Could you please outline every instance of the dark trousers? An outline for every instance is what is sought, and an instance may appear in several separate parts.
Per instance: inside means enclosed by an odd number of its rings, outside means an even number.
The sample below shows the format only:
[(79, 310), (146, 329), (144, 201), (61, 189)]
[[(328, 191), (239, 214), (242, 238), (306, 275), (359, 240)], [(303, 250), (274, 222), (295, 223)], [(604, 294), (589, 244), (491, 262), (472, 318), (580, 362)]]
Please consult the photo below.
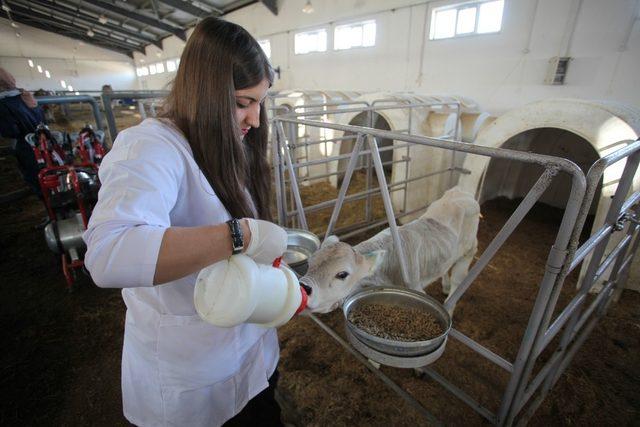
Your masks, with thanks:
[(281, 409), (278, 403), (275, 399), (275, 390), (279, 375), (277, 368), (269, 380), (269, 386), (249, 401), (242, 411), (224, 424), (224, 427), (259, 426), (264, 427), (281, 427), (283, 425), (280, 419)]

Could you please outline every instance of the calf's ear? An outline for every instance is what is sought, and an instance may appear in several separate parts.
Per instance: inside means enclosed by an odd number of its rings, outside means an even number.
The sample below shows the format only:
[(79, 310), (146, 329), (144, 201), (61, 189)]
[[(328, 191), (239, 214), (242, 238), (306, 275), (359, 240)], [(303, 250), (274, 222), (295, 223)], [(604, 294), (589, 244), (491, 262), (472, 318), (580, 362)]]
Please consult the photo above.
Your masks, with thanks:
[(371, 274), (379, 268), (385, 255), (387, 251), (383, 249), (379, 249), (381, 250), (376, 250), (363, 254), (364, 261), (367, 269), (367, 274)]
[(338, 237), (334, 235), (330, 235), (322, 242), (321, 247), (322, 248), (328, 247), (335, 244), (339, 242), (339, 238)]

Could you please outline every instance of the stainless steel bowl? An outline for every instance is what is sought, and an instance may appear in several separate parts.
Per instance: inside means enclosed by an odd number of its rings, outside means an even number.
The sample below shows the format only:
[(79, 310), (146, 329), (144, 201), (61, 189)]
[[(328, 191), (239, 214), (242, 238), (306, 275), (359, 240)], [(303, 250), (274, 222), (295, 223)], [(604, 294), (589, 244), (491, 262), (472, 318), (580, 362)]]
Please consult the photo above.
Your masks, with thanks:
[[(451, 327), (451, 317), (441, 304), (436, 300), (422, 293), (404, 288), (380, 287), (372, 287), (348, 296), (343, 305), (343, 311), (346, 326), (351, 333), (366, 346), (385, 354), (404, 357), (413, 357), (430, 353), (438, 349), (446, 338)], [(404, 307), (410, 307), (425, 311), (433, 315), (442, 326), (444, 331), (441, 335), (430, 340), (410, 342), (387, 339), (368, 334), (354, 325), (347, 319), (351, 310), (363, 303), (379, 303), (389, 305), (396, 305)]]
[(287, 249), (283, 257), (283, 261), (287, 264), (297, 273), (301, 276), (305, 274), (308, 268), (308, 259), (320, 248), (320, 240), (316, 235), (308, 231), (299, 229), (287, 229), (288, 239)]

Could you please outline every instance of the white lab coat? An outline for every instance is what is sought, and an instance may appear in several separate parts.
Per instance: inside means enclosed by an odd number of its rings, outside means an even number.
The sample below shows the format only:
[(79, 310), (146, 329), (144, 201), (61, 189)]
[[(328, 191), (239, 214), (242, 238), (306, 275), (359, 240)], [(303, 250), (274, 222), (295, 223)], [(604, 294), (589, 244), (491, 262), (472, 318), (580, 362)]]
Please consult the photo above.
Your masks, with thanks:
[(124, 288), (122, 292), (127, 309), (122, 364), (122, 384), (124, 415), (132, 423), (142, 426), (213, 426), (221, 424), (239, 412), (251, 398), (268, 386), (267, 380), (275, 370), (278, 360), (279, 349), (275, 330), (247, 324), (231, 328), (219, 328), (203, 322), (196, 313), (193, 300), (193, 292), (196, 274), (159, 286), (152, 286), (159, 249), (164, 231), (171, 226), (200, 226), (221, 223), (231, 218), (194, 161), (189, 145), (180, 132), (157, 119), (148, 119), (139, 125), (120, 132), (111, 151), (103, 160), (99, 173), (102, 186), (84, 238), (88, 248), (84, 262), (98, 286)]

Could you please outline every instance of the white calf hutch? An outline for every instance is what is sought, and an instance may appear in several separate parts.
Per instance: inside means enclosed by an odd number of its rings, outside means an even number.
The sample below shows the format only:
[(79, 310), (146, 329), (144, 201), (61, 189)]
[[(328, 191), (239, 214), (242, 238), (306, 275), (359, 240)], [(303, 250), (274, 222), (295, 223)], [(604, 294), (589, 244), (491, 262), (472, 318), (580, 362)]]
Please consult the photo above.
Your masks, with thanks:
[[(420, 367), (431, 378), (496, 426), (526, 422), (549, 392), (598, 321), (627, 282), (638, 243), (638, 213), (640, 202), (636, 173), (640, 159), (640, 112), (619, 105), (575, 100), (550, 100), (527, 105), (494, 118), (470, 101), (459, 97), (432, 97), (409, 94), (369, 95), (342, 102), (332, 101), (274, 113), (272, 127), (278, 218), (281, 225), (308, 229), (306, 214), (323, 208), (334, 207), (325, 235), (353, 236), (388, 223), (398, 253), (405, 283), (409, 283), (396, 223), (416, 217), (447, 189), (457, 184), (477, 195), (480, 202), (499, 196), (523, 199), (471, 268), (462, 283), (443, 303), (454, 323), (448, 337), (458, 341), (503, 370), (510, 376), (496, 411), (491, 410), (456, 386), (456, 378), (448, 378), (428, 366), (446, 351), (446, 340), (435, 352), (415, 358), (397, 358), (381, 355), (349, 336), (352, 346), (312, 314), (313, 320), (432, 423), (439, 423), (429, 410), (380, 371), (371, 360), (397, 367)], [(548, 254), (543, 277), (515, 360), (507, 360), (456, 329), (455, 305), (537, 201), (564, 209), (561, 224)], [(303, 206), (299, 186), (324, 180), (340, 187), (338, 198), (313, 206)], [(343, 204), (352, 200), (367, 200), (363, 221), (349, 227), (335, 228)], [(556, 307), (566, 276), (582, 263), (582, 272), (572, 299), (563, 307)], [(366, 191), (347, 195), (347, 190), (356, 169), (366, 175)], [(373, 220), (370, 201), (375, 194), (382, 197), (387, 220)], [(596, 214), (589, 240), (577, 245), (587, 214)], [(535, 363), (547, 347), (554, 351), (545, 363)], [(601, 289), (593, 299), (588, 294), (597, 285)]]

